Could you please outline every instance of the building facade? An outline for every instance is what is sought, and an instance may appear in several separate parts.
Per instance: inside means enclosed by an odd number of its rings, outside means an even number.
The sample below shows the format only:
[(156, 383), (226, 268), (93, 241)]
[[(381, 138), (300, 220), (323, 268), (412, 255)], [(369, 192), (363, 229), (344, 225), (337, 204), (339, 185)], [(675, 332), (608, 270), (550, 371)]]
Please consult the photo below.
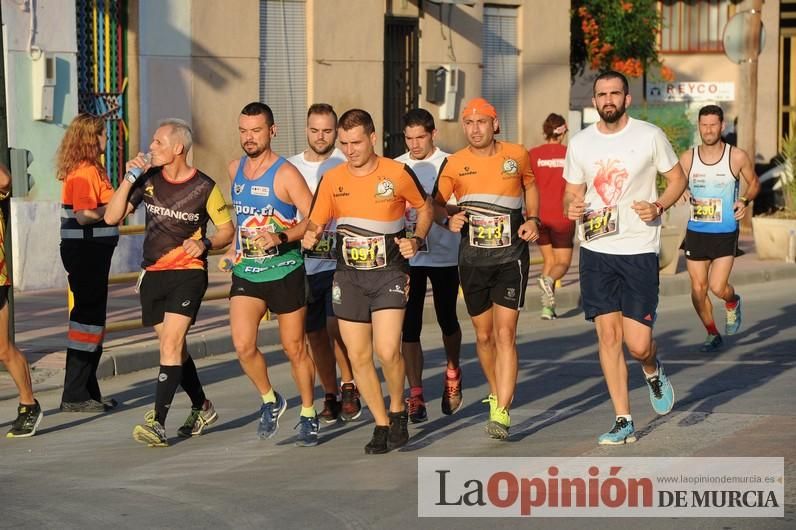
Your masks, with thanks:
[[(228, 192), (227, 161), (241, 155), (236, 124), (239, 111), (249, 101), (262, 100), (274, 109), (278, 130), (273, 149), (286, 157), (304, 149), (306, 109), (313, 102), (329, 102), (340, 112), (357, 106), (370, 112), (375, 120), (380, 152), (393, 157), (404, 151), (400, 119), (408, 109), (418, 106), (432, 111), (438, 124), (438, 145), (451, 152), (465, 145), (458, 116), (464, 101), (480, 95), (491, 99), (500, 113), (503, 140), (531, 145), (542, 142), (541, 125), (548, 112), (566, 113), (569, 106), (569, 3), (543, 0), (230, 0), (39, 0), (35, 1), (1, 0), (5, 35), (10, 147), (30, 149), (35, 160), (29, 170), (36, 184), (27, 196), (12, 198), (16, 287), (24, 290), (66, 285), (64, 275), (57, 258), (60, 186), (54, 177), (54, 155), (64, 129), (80, 109), (107, 114), (110, 127), (119, 132), (106, 157), (112, 178), (118, 178), (118, 159), (145, 149), (159, 120), (174, 116), (191, 122), (196, 136), (191, 160)], [(32, 72), (38, 52), (53, 58), (56, 71), (53, 89), (54, 110), (49, 120), (34, 117)], [(138, 240), (123, 236), (115, 270), (134, 270)]]

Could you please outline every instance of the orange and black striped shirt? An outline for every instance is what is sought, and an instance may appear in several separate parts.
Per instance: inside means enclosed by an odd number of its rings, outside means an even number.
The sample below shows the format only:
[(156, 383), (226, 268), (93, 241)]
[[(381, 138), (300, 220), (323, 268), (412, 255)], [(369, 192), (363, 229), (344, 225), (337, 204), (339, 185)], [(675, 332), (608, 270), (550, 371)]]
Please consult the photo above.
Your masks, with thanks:
[(489, 266), (514, 261), (528, 251), (527, 243), (518, 236), (517, 232), (523, 221), (524, 191), (534, 180), (528, 153), (522, 145), (500, 142), (496, 142), (496, 153), (491, 156), (476, 156), (467, 147), (448, 156), (441, 166), (433, 194), (434, 200), (443, 207), (453, 194), (460, 207), (468, 213), (468, 224), (463, 227), (459, 254), (460, 264), (475, 266)]
[(348, 164), (341, 164), (327, 171), (322, 177), (313, 200), (309, 218), (314, 224), (322, 226), (332, 219), (337, 219), (337, 242), (338, 270), (345, 269), (367, 270), (385, 268), (395, 268), (408, 270), (408, 261), (402, 256), (393, 238), (405, 236), (404, 214), (407, 207), (420, 208), (426, 200), (426, 195), (414, 172), (405, 165), (384, 157), (378, 157), (377, 168), (368, 175), (356, 176), (349, 171)]

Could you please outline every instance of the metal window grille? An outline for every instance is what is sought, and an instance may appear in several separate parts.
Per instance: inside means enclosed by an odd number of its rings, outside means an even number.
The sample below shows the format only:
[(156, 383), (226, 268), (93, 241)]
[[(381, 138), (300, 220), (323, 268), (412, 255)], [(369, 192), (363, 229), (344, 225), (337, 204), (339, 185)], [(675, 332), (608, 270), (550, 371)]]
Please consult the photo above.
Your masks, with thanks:
[(305, 0), (260, 0), (260, 65), (259, 88), (260, 100), (268, 105), (274, 113), (275, 121), (278, 126), (278, 134), (272, 141), (272, 147), (277, 154), (291, 155), (303, 150), (306, 143), (306, 137), (304, 133), (307, 105), (307, 70)]
[(78, 46), (77, 61), (78, 111), (105, 117), (108, 139), (105, 155), (105, 168), (112, 182), (116, 184), (124, 172), (128, 138), (125, 120), (126, 116), (124, 94), (127, 83), (125, 52), (127, 17), (127, 0), (76, 0), (77, 42)]
[(658, 0), (662, 26), (659, 35), (659, 48), (661, 52), (670, 53), (723, 53), (723, 32), (730, 16), (732, 0)]
[(484, 10), (482, 41), (483, 66), (482, 75), (482, 95), (495, 106), (499, 118), (502, 140), (519, 143), (518, 118), (518, 95), (519, 89), (518, 70), (517, 25), (517, 8), (507, 7), (486, 6)]

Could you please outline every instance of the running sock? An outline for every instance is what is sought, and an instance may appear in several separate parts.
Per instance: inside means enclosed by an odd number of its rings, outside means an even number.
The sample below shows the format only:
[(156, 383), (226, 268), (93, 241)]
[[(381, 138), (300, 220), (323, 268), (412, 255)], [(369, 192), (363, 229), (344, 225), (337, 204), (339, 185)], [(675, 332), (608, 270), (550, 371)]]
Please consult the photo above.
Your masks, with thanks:
[(155, 404), (155, 420), (164, 426), (166, 417), (176, 391), (181, 382), (182, 366), (167, 366), (161, 365), (156, 387)]
[(711, 324), (705, 325), (708, 334), (715, 336), (719, 335), (719, 332), (714, 322), (709, 323)]
[(423, 393), (423, 387), (421, 386), (412, 386), (414, 387), (410, 387), (410, 397), (417, 397), (422, 395)]
[(458, 379), (459, 377), (460, 372), (460, 368), (453, 369), (447, 368), (446, 371), (446, 377), (451, 380)]
[(356, 386), (355, 382), (354, 380), (348, 381), (343, 381), (341, 378), (341, 386), (347, 384), (351, 384), (355, 386)]
[(624, 414), (622, 415), (618, 415), (616, 416), (616, 420), (623, 418), (629, 423), (632, 422), (632, 418), (630, 414)]
[(182, 376), (181, 385), (191, 400), (193, 409), (203, 409), (206, 397), (199, 379), (195, 364), (190, 354), (182, 366)]
[(648, 373), (642, 368), (644, 375), (647, 380), (649, 380), (659, 375), (659, 371), (656, 363), (656, 368), (654, 372), (652, 373)]
[(736, 294), (732, 302), (725, 302), (725, 307), (730, 310), (734, 309), (737, 307), (739, 299), (738, 295)]
[(306, 407), (302, 406), (301, 409), (300, 413), (300, 417), (315, 418), (316, 414), (317, 416), (316, 410), (314, 406), (308, 407)]
[(272, 387), (268, 393), (261, 395), (263, 403), (265, 404), (270, 403), (275, 403), (276, 401), (276, 396), (274, 391)]

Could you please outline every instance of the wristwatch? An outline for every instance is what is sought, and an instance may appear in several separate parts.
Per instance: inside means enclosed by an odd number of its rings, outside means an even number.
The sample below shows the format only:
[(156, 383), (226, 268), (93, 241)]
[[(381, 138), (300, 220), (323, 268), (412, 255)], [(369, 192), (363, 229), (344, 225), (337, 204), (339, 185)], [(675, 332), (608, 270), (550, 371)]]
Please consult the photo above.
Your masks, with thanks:
[(657, 201), (656, 200), (653, 204), (656, 208), (656, 217), (661, 217), (664, 212), (665, 212), (665, 209), (661, 203)]
[(741, 196), (737, 199), (740, 201), (744, 204), (745, 207), (747, 207), (751, 201), (747, 198), (743, 196)]
[(278, 232), (277, 237), (279, 238), (280, 244), (282, 244), (287, 243), (289, 238), (285, 232)]
[(418, 250), (419, 249), (422, 248), (425, 243), (425, 238), (423, 238), (419, 236), (413, 236), (412, 240), (413, 239), (416, 241)]
[(208, 251), (212, 249), (212, 242), (209, 238), (205, 237), (204, 236), (201, 240), (202, 244), (204, 245), (206, 250)]
[(540, 218), (536, 216), (530, 216), (526, 218), (526, 222), (529, 221), (534, 221), (537, 226), (537, 227), (542, 225)]

